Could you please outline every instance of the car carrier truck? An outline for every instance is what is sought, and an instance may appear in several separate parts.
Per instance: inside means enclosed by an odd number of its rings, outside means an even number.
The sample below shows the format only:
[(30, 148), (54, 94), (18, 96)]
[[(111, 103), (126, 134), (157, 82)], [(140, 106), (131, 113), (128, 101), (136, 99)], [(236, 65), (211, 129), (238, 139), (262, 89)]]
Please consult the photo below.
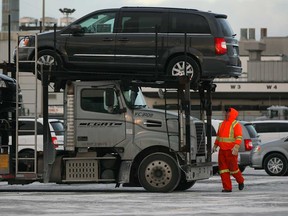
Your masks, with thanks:
[[(147, 191), (156, 192), (170, 192), (176, 190), (185, 190), (191, 188), (197, 180), (206, 179), (212, 175), (211, 150), (211, 123), (212, 106), (211, 101), (211, 93), (217, 87), (210, 81), (199, 81), (198, 86), (200, 101), (200, 118), (204, 119), (204, 110), (206, 110), (207, 120), (207, 143), (206, 140), (205, 125), (203, 121), (190, 116), (191, 106), (190, 90), (191, 84), (191, 78), (185, 71), (186, 75), (169, 79), (159, 76), (156, 69), (153, 82), (149, 83), (145, 74), (136, 77), (130, 74), (112, 73), (110, 77), (118, 80), (101, 80), (101, 76), (95, 77), (95, 73), (89, 73), (84, 71), (74, 72), (74, 79), (68, 71), (57, 71), (57, 78), (66, 84), (63, 94), (65, 136), (63, 150), (56, 150), (53, 145), (48, 125), (48, 108), (49, 104), (48, 93), (49, 76), (54, 72), (51, 67), (47, 70), (43, 65), (39, 65), (36, 56), (33, 62), (35, 74), (30, 72), (34, 79), (35, 87), (31, 85), (28, 90), (34, 92), (34, 102), (27, 101), (35, 105), (35, 128), (34, 133), (37, 138), (37, 98), (37, 79), (41, 78), (42, 84), (43, 144), (43, 151), (38, 151), (37, 142), (31, 144), (19, 143), (18, 135), (28, 131), (22, 131), (18, 121), (22, 116), (18, 109), (10, 115), (12, 117), (5, 128), (12, 134), (12, 143), (0, 143), (0, 179), (12, 184), (18, 183), (22, 184), (37, 181), (47, 183), (51, 182), (62, 183), (115, 183), (116, 185), (144, 187)], [(171, 90), (177, 91), (177, 112), (169, 112), (167, 108), (167, 94), (164, 94), (165, 102), (165, 110), (152, 109), (147, 106), (141, 91), (141, 86), (165, 89), (164, 93)], [(20, 70), (18, 52), (17, 50), (15, 79), (20, 80), (19, 76)], [(29, 155), (18, 154), (23, 147), (29, 148)], [(35, 44), (35, 52), (37, 56), (37, 44)], [(20, 102), (16, 100), (16, 108)]]

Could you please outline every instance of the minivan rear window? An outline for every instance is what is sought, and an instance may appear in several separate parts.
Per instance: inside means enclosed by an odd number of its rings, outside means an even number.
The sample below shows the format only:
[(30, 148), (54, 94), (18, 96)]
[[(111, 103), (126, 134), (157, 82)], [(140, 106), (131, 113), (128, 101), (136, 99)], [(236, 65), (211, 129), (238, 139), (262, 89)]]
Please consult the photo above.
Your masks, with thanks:
[(63, 123), (59, 121), (54, 121), (56, 122), (50, 122), (51, 125), (54, 131), (57, 136), (62, 135), (64, 135), (64, 128)]
[(245, 127), (247, 130), (251, 138), (257, 138), (258, 136), (257, 132), (255, 128), (252, 124), (246, 124)]
[(224, 18), (217, 18), (217, 20), (220, 24), (222, 29), (222, 31), (224, 35), (224, 36), (231, 37), (235, 35), (230, 25), (226, 19)]
[(170, 13), (169, 24), (169, 33), (191, 33), (206, 34), (210, 34), (211, 32), (210, 27), (206, 19), (202, 16), (196, 14), (184, 13)]

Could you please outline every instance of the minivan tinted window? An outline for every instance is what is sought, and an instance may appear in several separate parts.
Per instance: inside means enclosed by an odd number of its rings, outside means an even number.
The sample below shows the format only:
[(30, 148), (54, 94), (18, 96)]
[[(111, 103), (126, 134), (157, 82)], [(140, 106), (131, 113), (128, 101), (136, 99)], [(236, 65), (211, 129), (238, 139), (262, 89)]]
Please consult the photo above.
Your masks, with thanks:
[[(19, 121), (19, 135), (34, 135), (35, 123), (34, 121)], [(37, 122), (37, 134), (39, 135), (43, 135), (43, 125), (41, 123)]]
[(163, 20), (164, 20), (163, 13), (149, 12), (122, 12), (122, 17), (121, 21), (122, 31), (124, 33), (155, 33), (155, 26), (159, 27), (159, 32), (167, 32), (166, 25), (164, 25)]
[(62, 135), (64, 135), (64, 127), (62, 122), (58, 121), (57, 121), (50, 122), (51, 125), (54, 131), (57, 136)]
[(251, 124), (246, 124), (245, 127), (246, 128), (248, 132), (250, 137), (253, 138), (257, 138), (258, 136), (257, 132), (253, 125)]
[(220, 24), (222, 28), (222, 33), (223, 31), (224, 36), (230, 37), (235, 35), (230, 25), (225, 18), (217, 18), (217, 20)]
[(262, 133), (279, 132), (288, 132), (288, 124), (286, 123), (258, 123), (254, 125), (256, 126), (255, 127), (258, 133)]
[(211, 33), (209, 25), (206, 19), (202, 16), (196, 14), (178, 13), (170, 13), (169, 30), (170, 33), (194, 33), (209, 34)]

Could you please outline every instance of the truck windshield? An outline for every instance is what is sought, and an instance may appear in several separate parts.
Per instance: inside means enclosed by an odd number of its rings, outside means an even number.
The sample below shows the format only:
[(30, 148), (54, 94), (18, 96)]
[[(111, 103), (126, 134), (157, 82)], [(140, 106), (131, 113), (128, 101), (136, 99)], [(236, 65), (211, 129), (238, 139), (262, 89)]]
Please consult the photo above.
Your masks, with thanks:
[(138, 88), (129, 87), (128, 89), (124, 89), (123, 92), (123, 96), (124, 94), (125, 101), (128, 107), (132, 109), (136, 109), (145, 108), (147, 106), (143, 95), (140, 89)]

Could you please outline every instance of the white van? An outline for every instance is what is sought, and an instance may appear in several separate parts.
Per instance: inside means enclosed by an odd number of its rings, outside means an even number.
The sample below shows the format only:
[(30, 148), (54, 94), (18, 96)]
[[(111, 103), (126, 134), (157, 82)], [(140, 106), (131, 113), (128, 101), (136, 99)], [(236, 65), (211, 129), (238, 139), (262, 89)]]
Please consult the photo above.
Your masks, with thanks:
[(261, 121), (254, 121), (250, 122), (253, 123), (256, 130), (263, 144), (264, 143), (274, 140), (282, 138), (288, 136), (288, 121), (286, 120), (263, 120)]
[[(35, 126), (35, 119), (33, 118), (21, 118), (23, 119), (19, 119), (18, 138), (19, 149), (18, 150), (21, 154), (26, 151), (26, 152), (32, 150), (34, 153), (35, 136), (34, 132)], [(64, 146), (64, 128), (63, 123), (61, 120), (55, 119), (50, 119), (48, 120), (49, 124), (49, 130), (50, 128), (52, 142), (56, 150), (62, 150)], [(43, 118), (38, 118), (37, 121), (37, 151), (43, 151)], [(11, 142), (11, 135), (10, 137), (10, 144)]]

